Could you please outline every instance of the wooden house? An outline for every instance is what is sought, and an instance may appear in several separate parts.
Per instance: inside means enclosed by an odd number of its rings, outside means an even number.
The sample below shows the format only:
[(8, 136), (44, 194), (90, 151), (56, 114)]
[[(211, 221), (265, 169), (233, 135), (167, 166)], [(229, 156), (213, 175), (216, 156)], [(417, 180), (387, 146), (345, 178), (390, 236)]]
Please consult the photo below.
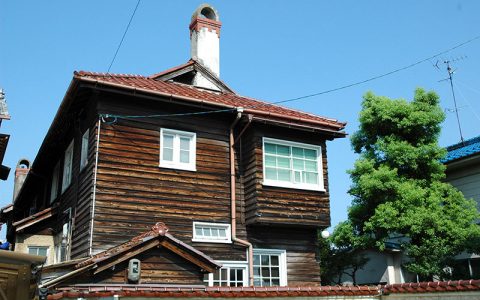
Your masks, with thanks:
[(326, 141), (344, 137), (345, 123), (238, 95), (219, 78), (218, 48), (221, 23), (214, 8), (203, 4), (194, 12), (190, 26), (192, 57), (186, 64), (149, 76), (75, 72), (64, 98), (11, 209), (8, 233), (8, 238), (16, 250), (47, 256), (49, 264), (43, 268), (42, 287), (52, 289), (75, 285), (128, 284), (151, 284), (201, 286), (305, 286), (320, 285), (320, 271), (316, 256), (317, 231), (330, 226), (327, 151)]

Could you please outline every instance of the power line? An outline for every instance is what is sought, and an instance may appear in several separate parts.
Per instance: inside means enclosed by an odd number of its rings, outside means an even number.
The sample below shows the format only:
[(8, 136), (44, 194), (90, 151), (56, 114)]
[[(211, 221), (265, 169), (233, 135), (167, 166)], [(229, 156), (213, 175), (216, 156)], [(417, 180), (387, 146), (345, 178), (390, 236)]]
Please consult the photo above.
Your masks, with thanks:
[[(272, 105), (296, 101), (305, 99), (317, 96), (334, 92), (345, 89), (379, 79), (402, 71), (413, 67), (425, 62), (431, 63), (431, 60), (474, 41), (480, 39), (480, 34), (468, 40), (458, 44), (448, 49), (442, 51), (436, 54), (426, 58), (420, 60), (400, 68), (375, 76), (359, 81), (344, 85), (334, 88), (315, 93), (297, 97), (289, 99), (272, 102), (267, 102), (256, 105), (242, 107), (245, 109), (252, 109), (268, 105)], [(213, 110), (200, 112), (176, 114), (150, 115), (139, 116), (117, 115), (109, 115), (107, 117), (118, 118), (144, 118), (163, 117), (195, 115), (210, 114), (220, 112), (233, 111), (236, 109), (223, 109), (221, 110)], [(106, 117), (107, 115), (101, 115)]]
[(335, 88), (311, 94), (290, 99), (274, 102), (271, 104), (277, 104), (295, 101), (316, 96), (333, 92), (341, 90), (355, 86), (385, 77), (413, 67), (420, 64), (431, 60), (432, 59), (456, 49), (474, 41), (480, 39), (480, 35), (479, 35), (448, 49), (443, 51), (424, 59), (418, 61), (409, 65), (396, 69), (392, 71), (375, 76), (370, 78), (345, 85)]
[(129, 29), (129, 28), (141, 1), (142, 0), (138, 0), (138, 1), (132, 14), (125, 30), (122, 37), (120, 42), (118, 46), (110, 64), (108, 68), (107, 73), (109, 73), (112, 66), (121, 47), (125, 37)]

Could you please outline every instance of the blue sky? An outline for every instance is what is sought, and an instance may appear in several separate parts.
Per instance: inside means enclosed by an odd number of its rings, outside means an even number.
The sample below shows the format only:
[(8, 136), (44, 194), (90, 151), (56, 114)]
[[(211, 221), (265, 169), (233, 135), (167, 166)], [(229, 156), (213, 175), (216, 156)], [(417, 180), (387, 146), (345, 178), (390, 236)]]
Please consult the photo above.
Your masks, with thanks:
[[(334, 88), (362, 80), (400, 68), (438, 53), (480, 35), (480, 1), (269, 1), (209, 1), (219, 12), (223, 25), (221, 35), (221, 78), (240, 94), (270, 101), (279, 101)], [(0, 87), (5, 90), (12, 120), (3, 122), (0, 132), (12, 135), (3, 163), (13, 168), (7, 182), (0, 182), (0, 207), (11, 203), (15, 165), (21, 157), (33, 160), (69, 84), (74, 70), (106, 72), (137, 0), (71, 1), (16, 1), (0, 2)], [(454, 62), (454, 82), (464, 138), (479, 136), (480, 106), (480, 39), (438, 57), (440, 70), (434, 67), (436, 59), (380, 79), (340, 91), (285, 104), (294, 108), (348, 122), (347, 133), (353, 133), (357, 128), (362, 95), (369, 90), (388, 97), (412, 99), (414, 88), (420, 87), (437, 92), (441, 98), (441, 106), (447, 111), (440, 142), (443, 147), (460, 141), (454, 113), (449, 112), (454, 106), (449, 83), (441, 80), (448, 76), (442, 61), (466, 57)], [(111, 72), (149, 75), (186, 62), (189, 58), (189, 23), (192, 12), (204, 1), (164, 1), (142, 0)], [(351, 168), (356, 158), (347, 139), (339, 139), (328, 144), (332, 226), (345, 219), (351, 199), (347, 192), (351, 182), (345, 171)]]

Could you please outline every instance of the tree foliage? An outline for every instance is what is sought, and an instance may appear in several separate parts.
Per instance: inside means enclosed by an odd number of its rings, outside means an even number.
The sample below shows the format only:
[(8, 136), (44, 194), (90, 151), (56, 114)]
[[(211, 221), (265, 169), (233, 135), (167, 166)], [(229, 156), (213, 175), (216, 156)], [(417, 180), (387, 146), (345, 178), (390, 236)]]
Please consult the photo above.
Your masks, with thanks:
[[(477, 240), (480, 235), (479, 227), (473, 223), (479, 217), (474, 201), (465, 199), (463, 195), (449, 184), (442, 181), (445, 176), (445, 167), (440, 161), (446, 154), (445, 150), (437, 145), (444, 114), (439, 105), (439, 98), (435, 93), (417, 89), (413, 101), (394, 100), (368, 92), (364, 97), (360, 119), (360, 128), (351, 138), (353, 148), (359, 157), (350, 173), (352, 184), (349, 193), (354, 197), (349, 212), (349, 220), (333, 233), (334, 244), (351, 241), (351, 248), (362, 249), (374, 247), (384, 250), (386, 242), (394, 235), (401, 236), (400, 244), (410, 259), (405, 265), (408, 270), (426, 279), (434, 275), (441, 275), (447, 260), (465, 249), (470, 240)], [(349, 233), (344, 231), (350, 227)]]

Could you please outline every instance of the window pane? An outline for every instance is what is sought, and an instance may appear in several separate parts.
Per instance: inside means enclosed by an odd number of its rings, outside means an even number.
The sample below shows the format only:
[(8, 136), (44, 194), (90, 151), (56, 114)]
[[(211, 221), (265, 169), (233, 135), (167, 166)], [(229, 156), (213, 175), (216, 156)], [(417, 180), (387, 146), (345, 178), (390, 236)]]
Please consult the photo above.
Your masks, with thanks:
[(237, 269), (236, 272), (236, 277), (237, 281), (243, 281), (243, 270), (241, 269)]
[(310, 161), (306, 160), (305, 163), (305, 170), (308, 171), (312, 171), (316, 172), (317, 170), (317, 162), (315, 161)]
[(270, 283), (270, 279), (263, 279), (262, 286), (271, 286)]
[(259, 276), (260, 274), (260, 268), (258, 267), (254, 267), (253, 270), (254, 276)]
[(278, 266), (279, 264), (279, 257), (277, 255), (273, 255), (270, 257), (271, 261), (271, 265), (274, 266)]
[(277, 145), (277, 154), (281, 155), (290, 156), (290, 148), (289, 146)]
[(261, 258), (261, 264), (265, 266), (266, 265), (268, 266), (270, 264), (269, 260), (269, 256), (267, 255), (262, 255)]
[(304, 168), (304, 160), (298, 159), (293, 159), (293, 168), (296, 170), (302, 170), (303, 172)]
[(219, 235), (218, 230), (217, 228), (213, 228), (211, 229), (212, 237), (218, 237)]
[(190, 138), (184, 137), (180, 137), (180, 149), (183, 150), (188, 150), (186, 151), (190, 150)]
[(225, 268), (220, 270), (221, 271), (220, 275), (221, 273), (221, 280), (227, 280), (227, 275), (228, 269)]
[(272, 279), (272, 286), (279, 286), (280, 284), (280, 283), (279, 279)]
[(37, 248), (31, 247), (28, 248), (28, 253), (32, 255), (37, 255)]
[(277, 267), (272, 267), (271, 270), (271, 276), (274, 277), (279, 277), (279, 268)]
[(236, 269), (232, 269), (234, 268), (230, 269), (230, 282), (236, 281)]
[(261, 280), (259, 278), (255, 278), (254, 281), (254, 286), (261, 286)]
[(276, 167), (276, 158), (274, 156), (266, 155), (265, 158), (265, 163), (267, 167)]
[(222, 237), (226, 237), (226, 229), (219, 229), (219, 236)]
[(305, 158), (315, 160), (317, 159), (317, 152), (316, 150), (308, 149), (304, 149)]
[(168, 161), (173, 161), (173, 149), (165, 148), (163, 150), (163, 160)]
[(174, 136), (172, 135), (164, 134), (163, 137), (163, 147), (169, 148), (173, 148), (173, 144)]
[(260, 259), (259, 255), (254, 255), (253, 260), (253, 264), (255, 265), (259, 265), (260, 261)]
[(277, 180), (277, 170), (272, 168), (266, 168), (266, 173), (265, 175), (266, 179)]
[(47, 254), (47, 248), (46, 248), (40, 247), (42, 248), (38, 248), (38, 255), (42, 256), (46, 256)]
[(211, 236), (210, 228), (203, 228), (204, 234), (204, 236), (209, 237)]
[(286, 168), (290, 168), (290, 159), (288, 158), (281, 157), (277, 157), (277, 163), (278, 163), (277, 167)]
[(265, 143), (265, 152), (269, 154), (276, 154), (276, 145), (268, 143)]
[(180, 162), (183, 163), (189, 163), (190, 159), (190, 153), (189, 151), (181, 150), (180, 153)]
[(303, 149), (301, 148), (296, 147), (292, 147), (292, 151), (293, 157), (298, 158), (302, 158), (304, 157), (303, 153)]
[(302, 172), (300, 171), (294, 171), (294, 182), (297, 183), (301, 183), (302, 181), (302, 175), (301, 177)]
[(305, 176), (306, 176), (305, 182), (309, 184), (318, 184), (318, 175), (317, 173), (309, 172), (305, 172)]
[(198, 227), (196, 227), (195, 232), (197, 236), (202, 236), (203, 234), (202, 235), (203, 231), (202, 233), (202, 228)]
[(261, 272), (262, 277), (270, 277), (270, 271), (269, 267), (262, 267)]
[(291, 181), (290, 176), (291, 171), (290, 170), (278, 169), (278, 180), (281, 181)]
[(218, 270), (214, 273), (213, 278), (214, 281), (218, 281), (220, 278), (220, 274), (219, 270)]

